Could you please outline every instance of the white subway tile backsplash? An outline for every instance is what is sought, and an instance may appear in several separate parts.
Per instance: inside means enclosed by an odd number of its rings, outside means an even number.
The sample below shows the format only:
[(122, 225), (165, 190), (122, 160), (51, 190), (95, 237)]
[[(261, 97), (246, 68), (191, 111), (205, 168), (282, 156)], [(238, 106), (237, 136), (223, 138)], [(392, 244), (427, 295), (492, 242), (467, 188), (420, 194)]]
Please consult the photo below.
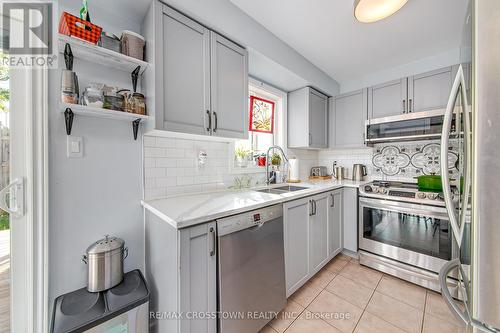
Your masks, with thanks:
[(180, 176), (182, 177), (177, 177), (177, 185), (181, 185), (179, 186), (186, 185), (192, 185), (194, 182), (194, 177), (192, 176)]
[(144, 156), (147, 157), (159, 157), (166, 156), (166, 152), (165, 149), (161, 148), (151, 147), (145, 147), (144, 150)]
[(156, 179), (156, 186), (159, 187), (163, 187), (176, 186), (177, 184), (177, 177), (161, 177)]
[(185, 156), (185, 150), (177, 148), (167, 148), (166, 151), (166, 156), (170, 158), (184, 158)]
[(174, 168), (177, 166), (177, 163), (175, 159), (167, 158), (168, 157), (163, 157), (161, 158), (156, 158), (156, 162), (155, 166), (157, 167)]
[(172, 138), (168, 138), (158, 137), (156, 139), (156, 143), (157, 147), (171, 148), (175, 148), (176, 146), (176, 139)]
[(166, 174), (166, 169), (164, 168), (145, 168), (145, 178), (162, 177), (164, 177)]

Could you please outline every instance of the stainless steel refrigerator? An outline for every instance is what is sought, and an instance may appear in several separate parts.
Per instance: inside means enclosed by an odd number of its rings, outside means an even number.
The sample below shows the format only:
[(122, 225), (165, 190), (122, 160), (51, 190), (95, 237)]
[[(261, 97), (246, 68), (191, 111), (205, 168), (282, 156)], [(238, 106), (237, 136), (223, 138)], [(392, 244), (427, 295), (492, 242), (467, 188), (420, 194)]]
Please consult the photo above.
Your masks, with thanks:
[[(453, 313), (468, 326), (470, 331), (500, 332), (500, 203), (496, 196), (500, 191), (500, 0), (471, 0), (465, 23), (461, 53), (461, 63), (450, 96), (445, 117), (441, 142), (441, 161), (444, 195), (451, 226), (460, 249), (460, 258), (451, 261), (440, 271), (440, 280), (443, 296)], [(461, 155), (455, 166), (459, 171), (459, 176), (452, 179), (448, 171), (448, 146), (452, 140), (457, 141)], [(454, 270), (459, 272), (458, 292), (463, 302), (453, 299), (446, 283), (446, 277)]]

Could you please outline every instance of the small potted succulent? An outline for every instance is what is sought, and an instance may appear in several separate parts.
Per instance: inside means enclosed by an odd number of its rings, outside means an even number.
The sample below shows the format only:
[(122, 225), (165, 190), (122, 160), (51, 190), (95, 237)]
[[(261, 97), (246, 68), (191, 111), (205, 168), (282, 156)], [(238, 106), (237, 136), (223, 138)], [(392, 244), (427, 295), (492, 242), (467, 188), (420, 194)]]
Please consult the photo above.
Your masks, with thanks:
[(280, 166), (282, 160), (280, 155), (276, 153), (273, 153), (272, 157), (271, 155), (271, 164), (274, 166)]
[(235, 154), (236, 166), (242, 168), (247, 167), (248, 163), (248, 158), (251, 152), (243, 147), (239, 147), (235, 149)]

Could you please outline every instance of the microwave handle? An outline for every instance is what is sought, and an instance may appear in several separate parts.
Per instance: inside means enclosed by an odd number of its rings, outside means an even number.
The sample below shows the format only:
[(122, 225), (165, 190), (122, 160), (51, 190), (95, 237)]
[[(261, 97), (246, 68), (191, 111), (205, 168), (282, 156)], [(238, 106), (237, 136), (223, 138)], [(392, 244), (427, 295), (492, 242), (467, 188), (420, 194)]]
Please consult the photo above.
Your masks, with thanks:
[(460, 86), (465, 87), (465, 83), (462, 66), (460, 64), (451, 91), (444, 116), (441, 139), (441, 171), (443, 190), (443, 195), (449, 219), (452, 229), (454, 235), (459, 247), (461, 247), (464, 225), (459, 226), (457, 218), (455, 214), (456, 207), (453, 201), (450, 185), (450, 179), (448, 169), (448, 161), (449, 139), (450, 134), (456, 95), (460, 92)]

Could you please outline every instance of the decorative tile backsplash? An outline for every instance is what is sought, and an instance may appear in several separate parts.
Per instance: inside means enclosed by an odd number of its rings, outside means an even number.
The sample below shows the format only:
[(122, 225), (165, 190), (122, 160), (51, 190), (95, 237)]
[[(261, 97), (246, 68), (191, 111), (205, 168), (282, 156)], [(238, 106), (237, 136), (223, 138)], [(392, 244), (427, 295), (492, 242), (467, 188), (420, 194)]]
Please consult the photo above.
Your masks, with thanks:
[[(414, 142), (392, 143), (375, 145), (372, 160), (374, 176), (399, 177), (406, 177), (410, 178), (421, 175), (425, 175), (440, 174), (440, 141), (416, 141)], [(458, 148), (456, 142), (450, 142), (448, 171), (451, 175), (455, 175), (458, 171), (456, 165), (458, 162)]]

